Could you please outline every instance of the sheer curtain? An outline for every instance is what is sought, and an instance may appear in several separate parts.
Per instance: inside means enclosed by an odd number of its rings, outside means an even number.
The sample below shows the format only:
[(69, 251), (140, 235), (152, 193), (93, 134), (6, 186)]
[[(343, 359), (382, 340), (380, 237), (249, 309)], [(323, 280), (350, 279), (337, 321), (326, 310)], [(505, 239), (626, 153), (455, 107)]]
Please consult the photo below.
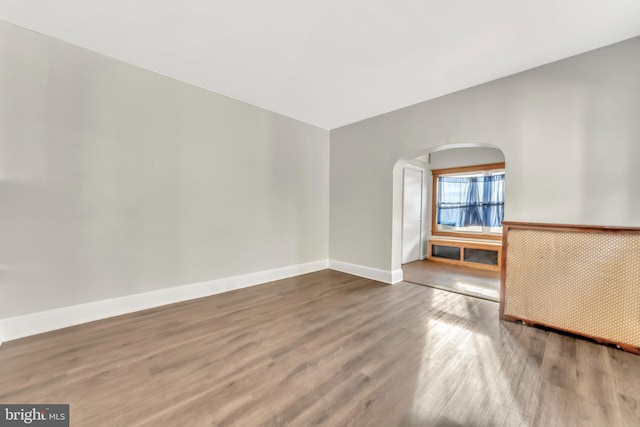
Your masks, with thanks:
[(442, 176), (438, 177), (437, 224), (459, 227), (475, 226), (500, 227), (504, 216), (504, 174), (499, 175), (467, 177), (450, 177)]

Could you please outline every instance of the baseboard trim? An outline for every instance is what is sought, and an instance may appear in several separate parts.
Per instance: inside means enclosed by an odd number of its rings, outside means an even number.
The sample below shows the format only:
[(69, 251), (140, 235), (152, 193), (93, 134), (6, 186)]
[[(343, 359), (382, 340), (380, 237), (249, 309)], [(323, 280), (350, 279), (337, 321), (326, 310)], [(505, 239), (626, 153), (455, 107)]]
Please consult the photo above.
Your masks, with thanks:
[(116, 316), (174, 303), (213, 295), (233, 290), (257, 285), (329, 268), (327, 259), (311, 262), (203, 282), (185, 285), (149, 292), (54, 309), (0, 320), (0, 346), (3, 341), (8, 341), (55, 330)]
[(391, 271), (344, 262), (335, 260), (329, 260), (329, 268), (338, 271), (378, 281), (389, 284), (394, 284), (403, 280), (403, 273), (401, 269)]
[(391, 284), (394, 284), (403, 281), (403, 273), (402, 269), (398, 269), (396, 270), (392, 270), (391, 273)]

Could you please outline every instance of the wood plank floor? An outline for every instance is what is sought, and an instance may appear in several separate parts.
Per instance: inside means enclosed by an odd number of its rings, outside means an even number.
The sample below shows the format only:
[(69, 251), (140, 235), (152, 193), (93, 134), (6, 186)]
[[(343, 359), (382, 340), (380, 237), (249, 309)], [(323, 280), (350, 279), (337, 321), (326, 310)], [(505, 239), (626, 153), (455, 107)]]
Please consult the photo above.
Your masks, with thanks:
[(0, 403), (70, 403), (72, 426), (201, 426), (222, 425), (253, 426), (363, 425), (380, 426), (640, 426), (640, 357), (591, 342), (517, 324), (498, 322), (498, 304), (404, 282), (391, 286), (329, 270), (325, 270), (272, 283), (87, 324), (10, 342), (0, 347)]
[(463, 266), (431, 261), (427, 260), (423, 260), (410, 263), (404, 264), (402, 268), (405, 281), (413, 283), (486, 299), (493, 301), (499, 301), (500, 287), (500, 273), (488, 270), (476, 269)]

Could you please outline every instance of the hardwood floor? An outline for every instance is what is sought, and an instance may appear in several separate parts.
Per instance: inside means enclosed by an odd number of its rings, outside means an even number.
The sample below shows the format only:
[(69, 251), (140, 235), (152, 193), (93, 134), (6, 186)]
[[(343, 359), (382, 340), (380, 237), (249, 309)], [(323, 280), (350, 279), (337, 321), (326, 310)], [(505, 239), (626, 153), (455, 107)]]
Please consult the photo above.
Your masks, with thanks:
[(454, 292), (486, 299), (493, 301), (499, 301), (500, 287), (500, 273), (487, 270), (469, 268), (469, 267), (425, 260), (404, 264), (402, 268), (405, 281), (409, 282), (433, 287)]
[(76, 426), (329, 425), (416, 426), (640, 426), (640, 356), (547, 331), (498, 321), (498, 304), (404, 282), (391, 286), (329, 270), (96, 322), (7, 343), (0, 347), (0, 403), (70, 403), (71, 425)]

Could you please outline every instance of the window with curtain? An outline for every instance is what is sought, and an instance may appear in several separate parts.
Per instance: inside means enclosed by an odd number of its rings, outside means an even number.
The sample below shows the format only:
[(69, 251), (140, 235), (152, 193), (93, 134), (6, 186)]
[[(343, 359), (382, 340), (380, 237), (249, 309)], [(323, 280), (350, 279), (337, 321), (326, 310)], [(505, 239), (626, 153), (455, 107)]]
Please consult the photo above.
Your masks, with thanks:
[(434, 191), (438, 195), (434, 200), (436, 204), (433, 234), (462, 233), (482, 234), (498, 236), (502, 233), (502, 222), (504, 215), (504, 195), (505, 175), (504, 170), (484, 170), (455, 174), (437, 174), (434, 170)]

